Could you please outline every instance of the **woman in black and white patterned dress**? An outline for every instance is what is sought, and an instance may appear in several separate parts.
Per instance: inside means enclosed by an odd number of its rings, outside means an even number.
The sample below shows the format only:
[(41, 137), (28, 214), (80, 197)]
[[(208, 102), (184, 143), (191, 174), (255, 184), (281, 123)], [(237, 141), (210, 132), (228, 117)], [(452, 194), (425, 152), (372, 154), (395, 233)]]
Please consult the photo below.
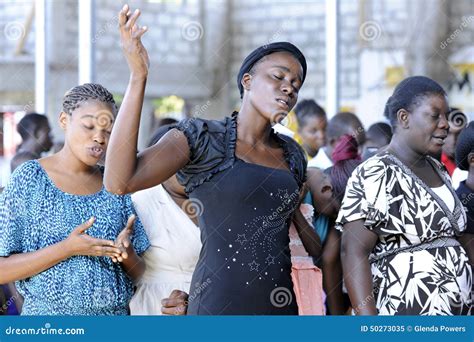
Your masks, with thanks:
[(342, 258), (346, 285), (356, 314), (405, 315), (446, 315), (469, 314), (471, 309), (472, 277), (471, 262), (458, 239), (466, 229), (466, 218), (444, 166), (431, 156), (439, 155), (449, 128), (447, 115), (449, 111), (446, 95), (442, 87), (429, 78), (418, 76), (408, 78), (401, 82), (387, 102), (386, 111), (394, 129), (393, 139), (387, 150), (371, 158), (357, 168), (350, 178), (337, 222), (338, 227), (343, 231), (342, 244)]

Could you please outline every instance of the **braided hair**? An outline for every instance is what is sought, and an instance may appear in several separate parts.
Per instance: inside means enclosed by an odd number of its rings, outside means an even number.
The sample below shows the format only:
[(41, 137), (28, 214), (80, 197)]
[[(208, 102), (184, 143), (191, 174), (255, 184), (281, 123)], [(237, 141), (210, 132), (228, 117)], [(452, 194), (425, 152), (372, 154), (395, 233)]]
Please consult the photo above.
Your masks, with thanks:
[(111, 106), (113, 114), (116, 115), (117, 111), (117, 107), (115, 102), (113, 96), (106, 88), (99, 84), (89, 83), (85, 83), (85, 84), (74, 87), (66, 92), (63, 99), (63, 111), (68, 114), (71, 115), (74, 110), (80, 107), (81, 104), (90, 100), (93, 100), (109, 104)]
[(412, 111), (414, 106), (419, 105), (422, 99), (427, 96), (433, 95), (446, 96), (446, 92), (436, 81), (424, 76), (415, 76), (411, 77), (408, 77), (398, 84), (393, 93), (388, 99), (385, 107), (384, 114), (389, 120), (394, 131), (397, 124), (397, 113), (400, 109), (404, 109), (408, 111)]

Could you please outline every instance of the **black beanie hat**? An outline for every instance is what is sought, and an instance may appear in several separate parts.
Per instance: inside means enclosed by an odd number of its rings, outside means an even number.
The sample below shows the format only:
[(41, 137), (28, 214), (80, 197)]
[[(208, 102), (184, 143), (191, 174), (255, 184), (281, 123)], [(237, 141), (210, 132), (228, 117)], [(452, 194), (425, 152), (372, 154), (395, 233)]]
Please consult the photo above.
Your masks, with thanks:
[(285, 51), (290, 53), (299, 61), (301, 65), (303, 70), (302, 83), (304, 82), (306, 76), (307, 68), (306, 60), (303, 54), (297, 47), (292, 44), (288, 42), (275, 42), (270, 44), (262, 46), (256, 49), (247, 56), (243, 62), (241, 67), (237, 76), (237, 82), (240, 93), (240, 97), (243, 97), (244, 90), (241, 81), (244, 74), (249, 72), (255, 64), (257, 62), (263, 57), (272, 53)]

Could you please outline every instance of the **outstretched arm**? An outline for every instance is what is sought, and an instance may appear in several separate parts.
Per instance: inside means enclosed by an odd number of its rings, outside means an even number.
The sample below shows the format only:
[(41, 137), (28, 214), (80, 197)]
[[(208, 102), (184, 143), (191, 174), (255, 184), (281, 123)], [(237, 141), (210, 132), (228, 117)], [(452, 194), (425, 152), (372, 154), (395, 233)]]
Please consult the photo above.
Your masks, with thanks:
[(148, 28), (138, 26), (137, 20), (141, 12), (137, 9), (132, 14), (126, 4), (119, 14), (119, 27), (123, 52), (130, 70), (130, 78), (125, 95), (112, 131), (107, 153), (104, 182), (105, 187), (111, 192), (118, 194), (123, 194), (133, 192), (159, 184), (181, 169), (189, 161), (189, 148), (186, 137), (179, 131), (175, 129), (169, 132), (155, 145), (145, 150), (137, 156), (137, 145), (139, 125), (149, 65), (148, 54), (140, 39)]

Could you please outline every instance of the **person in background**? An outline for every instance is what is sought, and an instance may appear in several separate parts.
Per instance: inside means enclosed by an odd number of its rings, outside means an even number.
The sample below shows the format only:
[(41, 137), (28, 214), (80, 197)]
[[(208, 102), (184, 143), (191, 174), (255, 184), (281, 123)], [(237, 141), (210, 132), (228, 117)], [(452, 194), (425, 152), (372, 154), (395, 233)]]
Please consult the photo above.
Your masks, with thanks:
[(361, 162), (356, 139), (351, 135), (343, 135), (337, 143), (332, 155), (334, 166), (323, 171), (315, 168), (308, 168), (308, 183), (312, 196), (312, 202), (315, 206), (315, 215), (323, 216), (329, 218), (328, 231), (324, 240), (322, 260), (321, 266), (323, 273), (323, 284), (326, 295), (326, 302), (327, 310), (329, 315), (342, 315), (346, 313), (351, 305), (349, 299), (343, 288), (342, 266), (340, 256), (340, 243), (341, 233), (334, 228), (334, 222), (340, 208), (347, 182), (353, 171)]
[(21, 137), (22, 141), (17, 150), (15, 155), (11, 161), (10, 166), (12, 172), (21, 164), (26, 161), (40, 158), (42, 153), (50, 150), (53, 144), (51, 136), (51, 130), (48, 119), (45, 115), (35, 113), (25, 114), (18, 124), (17, 130)]
[[(173, 118), (167, 117), (163, 117), (165, 118), (161, 118), (158, 122), (156, 129), (158, 129), (164, 126), (172, 125), (173, 124), (177, 124), (178, 122), (179, 121)], [(155, 133), (156, 135), (156, 131), (155, 129)]]
[(326, 133), (327, 143), (325, 147), (321, 148), (315, 157), (308, 162), (308, 168), (313, 167), (319, 168), (324, 170), (332, 166), (333, 162), (331, 156), (334, 149), (340, 137), (347, 133), (354, 136), (360, 149), (364, 144), (366, 138), (364, 128), (360, 120), (355, 114), (348, 112), (342, 112), (337, 114), (329, 120)]
[(59, 124), (65, 134), (65, 145), (58, 153), (36, 160), (27, 161), (16, 169), (0, 198), (0, 285), (16, 281), (18, 291), (24, 298), (21, 315), (127, 315), (133, 291), (133, 280), (137, 280), (144, 271), (145, 264), (140, 256), (148, 247), (149, 243), (141, 223), (136, 217), (130, 196), (110, 194), (103, 186), (103, 169), (97, 165), (106, 150), (117, 110), (112, 94), (100, 84), (84, 84), (73, 88), (66, 93), (63, 100), (63, 110), (59, 116)]
[(461, 236), (460, 240), (467, 252), (472, 252), (469, 256), (470, 260), (474, 260), (474, 234), (474, 155), (474, 121), (471, 121), (468, 126), (461, 131), (457, 140), (457, 144), (455, 153), (457, 168), (468, 172), (468, 176), (466, 180), (461, 182), (456, 192), (460, 200), (466, 211), (467, 219), (467, 228), (465, 233)]
[[(143, 255), (146, 266), (146, 271), (136, 284), (137, 288), (130, 302), (131, 315), (161, 315), (161, 300), (169, 296), (174, 289), (189, 293), (192, 276), (198, 260), (201, 248), (200, 233), (196, 219), (201, 214), (202, 208), (193, 202), (189, 200), (184, 191), (184, 187), (179, 184), (175, 174), (161, 184), (154, 187), (136, 192), (131, 196), (136, 210), (142, 222), (149, 239), (151, 246)], [(174, 125), (167, 125), (159, 128), (152, 137), (149, 146), (155, 145)]]
[(456, 163), (455, 154), (458, 137), (465, 126), (467, 119), (464, 113), (463, 113), (457, 108), (452, 108), (448, 117), (453, 117), (455, 118), (449, 121), (450, 128), (449, 132), (442, 149), (441, 161), (445, 166), (450, 176), (452, 176), (456, 168)]
[(294, 110), (297, 119), (298, 127), (298, 134), (301, 139), (301, 144), (305, 151), (309, 160), (315, 157), (321, 147), (322, 148), (326, 143), (326, 136), (327, 118), (324, 109), (317, 104), (314, 100), (301, 100), (297, 105)]
[(446, 93), (440, 85), (425, 76), (408, 77), (397, 86), (385, 105), (394, 133), (388, 148), (359, 165), (349, 179), (335, 227), (342, 230), (341, 256), (343, 267), (345, 284), (348, 290), (354, 312), (359, 315), (446, 315), (469, 314), (472, 306), (472, 262), (458, 239), (466, 230), (466, 216), (444, 166), (432, 156), (440, 154), (449, 130), (448, 114), (449, 110)]
[(362, 156), (362, 160), (366, 160), (372, 156), (378, 153), (381, 149), (389, 144), (391, 140), (392, 136), (392, 130), (390, 125), (381, 121), (370, 126), (366, 133), (366, 141), (363, 148)]

